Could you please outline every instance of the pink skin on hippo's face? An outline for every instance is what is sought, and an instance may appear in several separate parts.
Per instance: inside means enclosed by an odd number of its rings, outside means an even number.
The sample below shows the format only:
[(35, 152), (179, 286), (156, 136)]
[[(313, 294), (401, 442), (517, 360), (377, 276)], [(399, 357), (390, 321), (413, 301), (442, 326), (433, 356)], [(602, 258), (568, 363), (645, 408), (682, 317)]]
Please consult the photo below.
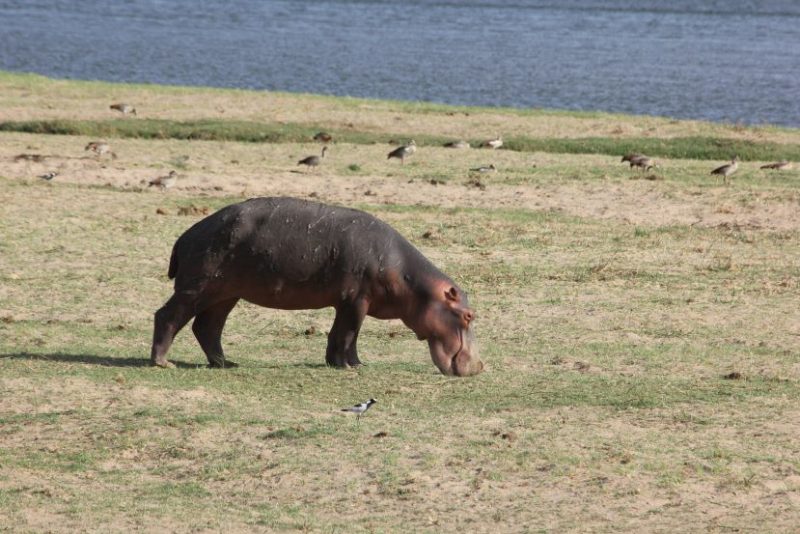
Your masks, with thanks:
[(471, 324), (476, 314), (468, 306), (466, 295), (455, 287), (446, 285), (441, 287), (440, 294), (434, 295), (427, 307), (422, 321), (423, 325), (421, 339), (427, 339), (433, 362), (444, 375), (464, 376), (476, 375), (484, 370), (484, 364), (480, 359)]

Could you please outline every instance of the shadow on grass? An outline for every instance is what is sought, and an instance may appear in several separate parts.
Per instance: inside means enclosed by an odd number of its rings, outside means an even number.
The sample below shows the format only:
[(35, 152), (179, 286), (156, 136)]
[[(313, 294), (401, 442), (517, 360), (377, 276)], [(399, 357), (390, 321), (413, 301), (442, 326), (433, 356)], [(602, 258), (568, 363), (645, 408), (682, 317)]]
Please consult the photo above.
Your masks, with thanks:
[[(70, 363), (79, 363), (112, 367), (150, 367), (150, 360), (143, 358), (119, 358), (89, 354), (75, 354), (61, 353), (39, 354), (34, 353), (16, 352), (18, 353), (0, 354), (0, 359), (19, 359), (39, 361), (46, 361)], [(205, 367), (205, 364), (191, 364), (183, 362), (173, 362), (178, 368), (192, 368)]]
[[(13, 359), (87, 364), (111, 367), (150, 367), (150, 358), (121, 358), (88, 354), (79, 354), (57, 353), (43, 354), (20, 352), (0, 354), (0, 359)], [(317, 363), (303, 362), (294, 363), (290, 362), (250, 362), (241, 367), (250, 369), (255, 368), (268, 369), (291, 368), (300, 368), (319, 369), (328, 367), (324, 362)], [(192, 363), (170, 360), (177, 368), (186, 369), (207, 369), (207, 363)]]

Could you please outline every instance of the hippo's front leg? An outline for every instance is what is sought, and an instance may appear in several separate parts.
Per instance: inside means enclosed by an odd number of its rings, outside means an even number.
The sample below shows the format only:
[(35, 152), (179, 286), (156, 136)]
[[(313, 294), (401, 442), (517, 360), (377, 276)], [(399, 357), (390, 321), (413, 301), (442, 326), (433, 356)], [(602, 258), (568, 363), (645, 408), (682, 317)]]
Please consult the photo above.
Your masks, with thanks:
[(336, 309), (336, 316), (328, 337), (328, 343), (326, 351), (326, 362), (329, 366), (338, 367), (355, 367), (361, 365), (357, 352), (357, 338), (368, 308), (368, 304), (364, 299), (353, 302), (342, 302)]

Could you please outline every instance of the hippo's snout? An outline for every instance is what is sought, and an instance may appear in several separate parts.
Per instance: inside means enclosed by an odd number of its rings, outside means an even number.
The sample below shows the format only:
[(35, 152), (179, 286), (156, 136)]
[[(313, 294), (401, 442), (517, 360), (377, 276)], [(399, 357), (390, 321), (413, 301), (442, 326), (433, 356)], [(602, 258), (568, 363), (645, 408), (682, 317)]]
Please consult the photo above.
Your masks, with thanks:
[(445, 340), (434, 338), (428, 339), (431, 355), (434, 363), (444, 375), (464, 377), (478, 374), (484, 370), (484, 365), (479, 356), (476, 342), (471, 327), (464, 330), (460, 330), (449, 343)]

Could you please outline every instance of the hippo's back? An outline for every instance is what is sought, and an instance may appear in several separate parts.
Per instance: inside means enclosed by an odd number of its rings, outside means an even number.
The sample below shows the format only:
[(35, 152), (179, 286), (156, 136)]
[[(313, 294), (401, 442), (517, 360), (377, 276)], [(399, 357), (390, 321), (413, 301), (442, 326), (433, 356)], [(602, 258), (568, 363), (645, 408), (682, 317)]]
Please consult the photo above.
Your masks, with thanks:
[(210, 284), (246, 286), (302, 286), (326, 288), (350, 274), (361, 280), (377, 276), (384, 266), (401, 264), (411, 255), (418, 256), (417, 261), (428, 263), (421, 254), (390, 226), (371, 215), (361, 211), (285, 197), (253, 199), (226, 207), (193, 225), (175, 242), (168, 275), (175, 278), (176, 290), (198, 291)]

